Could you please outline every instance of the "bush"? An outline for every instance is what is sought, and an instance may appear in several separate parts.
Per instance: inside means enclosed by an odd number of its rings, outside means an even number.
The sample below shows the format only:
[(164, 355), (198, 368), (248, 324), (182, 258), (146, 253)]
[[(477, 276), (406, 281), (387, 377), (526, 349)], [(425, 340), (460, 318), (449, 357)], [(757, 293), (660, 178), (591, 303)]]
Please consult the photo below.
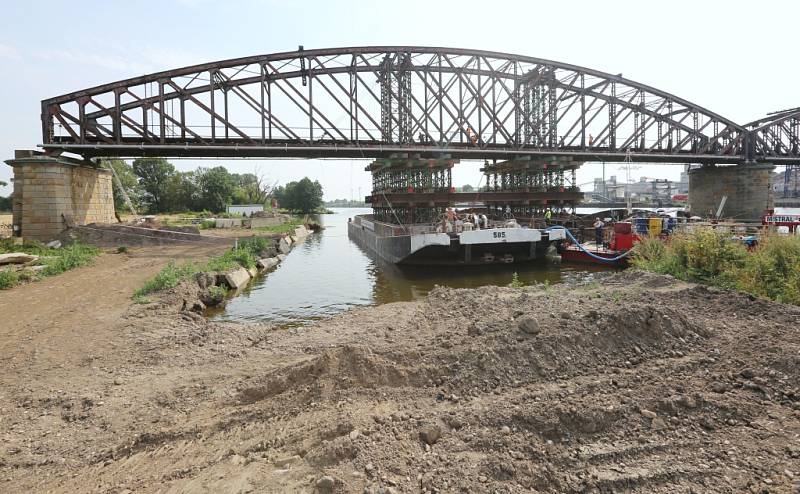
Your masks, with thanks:
[(692, 233), (677, 233), (664, 242), (656, 237), (647, 237), (637, 244), (634, 250), (633, 264), (643, 269), (663, 274), (669, 274), (683, 280), (689, 280), (724, 283), (731, 270), (740, 265), (748, 256), (746, 246), (733, 240), (729, 234), (709, 229), (699, 229)]
[(683, 280), (704, 282), (727, 288), (736, 289), (782, 302), (800, 305), (800, 237), (792, 236), (764, 235), (754, 250), (749, 253), (743, 244), (735, 240), (728, 234), (708, 229), (702, 229), (694, 232), (677, 234), (665, 242), (655, 239), (644, 238), (635, 248), (632, 262), (635, 267), (662, 274), (668, 274)]
[(199, 225), (199, 229), (203, 230), (204, 229), (211, 229), (216, 227), (216, 221), (214, 220), (203, 220)]
[(238, 248), (244, 250), (256, 256), (262, 251), (267, 249), (271, 242), (268, 238), (260, 237), (253, 236), (248, 238), (242, 239), (238, 242)]
[(146, 282), (143, 287), (134, 292), (134, 299), (141, 299), (146, 295), (154, 292), (161, 291), (173, 288), (178, 285), (181, 281), (197, 272), (197, 268), (192, 264), (186, 264), (182, 266), (176, 266), (173, 260), (170, 263), (151, 279)]
[(19, 277), (16, 271), (12, 269), (5, 269), (0, 271), (0, 290), (7, 289), (11, 288), (19, 283)]
[(743, 266), (736, 272), (735, 281), (735, 287), (746, 292), (776, 300), (782, 302), (800, 305), (800, 238), (769, 235), (762, 238), (758, 246), (751, 252)]
[(127, 253), (128, 251), (128, 250), (127, 246), (122, 245), (117, 247), (116, 251), (118, 254)]

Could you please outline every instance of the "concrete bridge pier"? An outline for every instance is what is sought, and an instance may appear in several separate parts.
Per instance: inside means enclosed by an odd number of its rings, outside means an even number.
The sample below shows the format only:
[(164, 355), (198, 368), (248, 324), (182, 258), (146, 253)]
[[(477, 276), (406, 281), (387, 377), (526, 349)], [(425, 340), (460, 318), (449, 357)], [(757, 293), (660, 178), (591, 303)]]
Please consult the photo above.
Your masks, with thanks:
[(54, 240), (70, 223), (81, 225), (93, 223), (111, 223), (116, 221), (114, 207), (111, 171), (99, 168), (91, 162), (61, 157), (52, 157), (33, 151), (16, 151), (14, 159), (5, 161), (14, 171), (12, 202), (13, 210), (12, 228), (15, 236), (42, 241)]
[(707, 165), (689, 171), (689, 208), (692, 215), (706, 217), (715, 215), (723, 198), (727, 196), (726, 202), (722, 210), (721, 217), (744, 221), (759, 221), (766, 210), (774, 208), (774, 202), (771, 184), (771, 174), (776, 166), (769, 164), (742, 164), (738, 165), (726, 166)]

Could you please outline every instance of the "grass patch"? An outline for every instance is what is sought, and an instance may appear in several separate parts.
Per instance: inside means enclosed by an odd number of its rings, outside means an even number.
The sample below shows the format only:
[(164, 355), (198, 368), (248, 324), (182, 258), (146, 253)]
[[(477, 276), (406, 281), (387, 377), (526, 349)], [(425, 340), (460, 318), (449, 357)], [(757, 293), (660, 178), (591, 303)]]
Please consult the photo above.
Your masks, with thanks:
[(513, 272), (512, 279), (510, 283), (509, 282), (509, 287), (516, 288), (521, 288), (525, 286), (524, 282), (521, 281), (517, 272)]
[(134, 292), (133, 299), (138, 303), (148, 303), (139, 301), (149, 294), (173, 288), (185, 279), (199, 272), (223, 272), (242, 267), (249, 269), (255, 268), (261, 252), (269, 247), (272, 240), (261, 237), (250, 237), (238, 241), (237, 247), (229, 250), (219, 256), (212, 258), (204, 265), (186, 264), (178, 267), (174, 262), (170, 262), (165, 268), (145, 283), (143, 287)]
[(280, 234), (290, 234), (294, 233), (295, 229), (300, 226), (303, 225), (303, 221), (299, 219), (293, 219), (292, 221), (275, 226), (271, 226), (257, 227), (252, 229), (259, 232), (269, 233)]
[(215, 298), (225, 298), (227, 295), (229, 290), (227, 286), (212, 286), (208, 289), (211, 296)]
[(54, 276), (75, 268), (90, 264), (101, 251), (94, 247), (79, 243), (75, 243), (61, 248), (49, 248), (37, 241), (27, 241), (21, 245), (15, 245), (12, 239), (2, 239), (0, 243), (0, 253), (21, 252), (41, 257), (34, 264), (46, 267), (37, 273), (31, 270), (4, 270), (2, 275), (3, 279), (0, 283), (0, 289), (6, 289), (25, 281), (34, 281), (46, 276)]
[(197, 267), (193, 264), (189, 263), (178, 267), (173, 260), (168, 265), (147, 282), (139, 289), (134, 292), (134, 300), (141, 298), (151, 293), (165, 290), (173, 288), (178, 285), (181, 281), (197, 272)]
[(0, 272), (0, 290), (8, 289), (18, 284), (20, 280), (18, 275), (16, 271), (11, 269), (5, 269)]
[(636, 246), (632, 260), (634, 266), (652, 272), (671, 275), (681, 280), (701, 282), (730, 289), (734, 289), (781, 302), (800, 305), (800, 237), (771, 234), (763, 236), (754, 250), (748, 252), (744, 245), (731, 238), (730, 234), (708, 229), (699, 229), (691, 233), (676, 234), (666, 242), (647, 238)]
[(53, 250), (57, 255), (53, 257), (48, 257), (39, 263), (47, 267), (41, 272), (45, 276), (52, 276), (82, 266), (90, 264), (96, 256), (100, 254), (100, 249), (83, 244), (76, 243), (68, 246)]

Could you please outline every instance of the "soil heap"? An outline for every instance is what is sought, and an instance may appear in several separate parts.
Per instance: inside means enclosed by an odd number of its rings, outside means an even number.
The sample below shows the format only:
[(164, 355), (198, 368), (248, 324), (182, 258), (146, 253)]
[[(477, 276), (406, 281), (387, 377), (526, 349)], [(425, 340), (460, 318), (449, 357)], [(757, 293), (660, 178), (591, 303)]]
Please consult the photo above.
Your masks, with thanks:
[[(4, 492), (383, 492), (650, 492), (797, 492), (800, 481), (800, 308), (629, 270), (597, 282), (577, 286), (461, 289), (437, 288), (425, 299), (356, 310), (310, 326), (286, 329), (209, 322), (194, 313), (178, 311), (184, 292), (177, 290), (159, 303), (131, 307), (124, 318), (110, 327), (119, 345), (95, 356), (89, 348), (83, 360), (22, 383), (4, 378), (0, 484)], [(25, 365), (8, 370), (23, 379)]]

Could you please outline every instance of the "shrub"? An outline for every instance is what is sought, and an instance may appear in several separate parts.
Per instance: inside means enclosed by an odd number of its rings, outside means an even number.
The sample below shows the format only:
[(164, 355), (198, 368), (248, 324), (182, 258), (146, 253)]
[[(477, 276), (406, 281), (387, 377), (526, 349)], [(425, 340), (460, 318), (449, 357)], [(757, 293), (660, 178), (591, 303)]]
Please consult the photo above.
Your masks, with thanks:
[(677, 233), (664, 242), (656, 238), (644, 238), (634, 249), (633, 264), (640, 268), (659, 273), (672, 275), (679, 279), (711, 282), (716, 281), (724, 283), (731, 270), (742, 263), (748, 256), (745, 246), (733, 240), (729, 234), (710, 229), (700, 229), (690, 233)]
[(128, 251), (128, 250), (127, 246), (122, 245), (117, 247), (116, 251), (118, 254), (127, 253)]
[(199, 225), (199, 229), (203, 230), (204, 229), (210, 229), (215, 228), (216, 224), (216, 220), (203, 220)]
[(765, 235), (751, 252), (728, 234), (708, 229), (702, 229), (694, 232), (677, 234), (665, 242), (655, 239), (644, 239), (635, 247), (632, 262), (635, 267), (662, 274), (668, 274), (684, 280), (705, 282), (727, 288), (736, 289), (782, 302), (800, 305), (800, 237), (792, 236)]
[(271, 242), (268, 238), (260, 237), (253, 236), (245, 239), (241, 239), (238, 244), (238, 248), (247, 251), (254, 255), (258, 255), (261, 251), (266, 250), (269, 246)]
[(8, 289), (18, 284), (19, 282), (19, 277), (16, 271), (12, 269), (7, 269), (3, 270), (0, 270), (0, 290), (4, 289)]
[(782, 302), (800, 305), (800, 238), (774, 235), (767, 235), (762, 238), (759, 244), (750, 254), (741, 268), (735, 272), (735, 287), (746, 292), (776, 300)]

